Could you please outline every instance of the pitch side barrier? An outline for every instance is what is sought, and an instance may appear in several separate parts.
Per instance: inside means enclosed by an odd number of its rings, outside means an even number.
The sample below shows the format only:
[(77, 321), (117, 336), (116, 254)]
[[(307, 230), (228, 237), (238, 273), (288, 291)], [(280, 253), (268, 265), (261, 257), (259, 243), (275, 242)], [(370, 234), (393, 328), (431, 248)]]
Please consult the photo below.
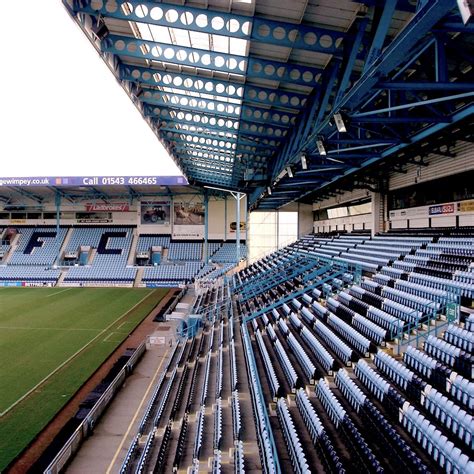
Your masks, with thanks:
[(96, 423), (122, 385), (128, 374), (132, 372), (136, 363), (144, 353), (146, 349), (145, 341), (139, 345), (123, 368), (120, 371), (107, 389), (97, 401), (86, 417), (67, 441), (44, 471), (44, 474), (59, 474), (79, 449), (83, 442), (92, 433)]

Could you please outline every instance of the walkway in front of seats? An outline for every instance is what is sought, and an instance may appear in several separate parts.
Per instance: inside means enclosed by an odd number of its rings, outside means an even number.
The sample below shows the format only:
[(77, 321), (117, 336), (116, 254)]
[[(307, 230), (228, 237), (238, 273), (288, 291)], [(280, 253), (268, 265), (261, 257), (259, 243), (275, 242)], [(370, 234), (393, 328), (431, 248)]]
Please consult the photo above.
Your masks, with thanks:
[(176, 343), (176, 322), (171, 321), (164, 323), (160, 323), (152, 337), (157, 344), (150, 344), (142, 359), (128, 378), (95, 428), (93, 435), (86, 440), (66, 471), (69, 474), (101, 474), (118, 472), (133, 439), (137, 432), (141, 419), (151, 395), (171, 352), (169, 341)]

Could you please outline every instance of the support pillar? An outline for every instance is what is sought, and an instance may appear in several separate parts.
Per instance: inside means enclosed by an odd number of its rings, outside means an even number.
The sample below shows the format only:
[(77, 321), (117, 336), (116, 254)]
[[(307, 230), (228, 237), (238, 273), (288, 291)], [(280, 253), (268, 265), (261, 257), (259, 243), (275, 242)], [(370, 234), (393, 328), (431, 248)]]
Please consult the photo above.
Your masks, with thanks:
[(236, 193), (236, 262), (238, 263), (240, 260), (240, 209), (241, 193)]
[(385, 232), (385, 197), (383, 193), (377, 192), (372, 192), (371, 195), (372, 204), (371, 225), (371, 231), (373, 237), (376, 233)]
[[(56, 191), (55, 199), (56, 213), (56, 240), (59, 242), (60, 222), (60, 218), (61, 196), (59, 192), (59, 191)], [(56, 264), (60, 264), (60, 252), (61, 246), (59, 243), (58, 245), (57, 249)]]
[(208, 227), (209, 217), (209, 198), (207, 193), (205, 193), (204, 196), (204, 214), (205, 212), (204, 219), (204, 260), (206, 264), (209, 263), (209, 259), (208, 238), (208, 233), (209, 231)]
[(227, 195), (225, 195), (224, 200), (224, 223), (225, 227), (224, 228), (224, 241), (227, 241), (227, 232), (228, 226), (227, 207)]

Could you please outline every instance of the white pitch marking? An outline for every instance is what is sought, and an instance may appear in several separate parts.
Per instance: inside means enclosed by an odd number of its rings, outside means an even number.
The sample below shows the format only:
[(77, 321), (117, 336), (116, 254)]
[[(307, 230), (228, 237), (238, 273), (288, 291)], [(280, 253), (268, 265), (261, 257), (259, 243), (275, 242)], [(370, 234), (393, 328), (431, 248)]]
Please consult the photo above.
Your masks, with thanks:
[(72, 288), (68, 288), (64, 289), (60, 291), (56, 292), (46, 296), (47, 297), (55, 296), (55, 295), (74, 289)]
[(139, 301), (131, 308), (129, 309), (118, 318), (114, 320), (111, 324), (104, 329), (92, 339), (81, 348), (72, 355), (65, 361), (57, 367), (49, 374), (40, 381), (33, 387), (2, 412), (0, 414), (0, 418), (2, 417), (12, 409), (33, 392), (52, 376), (60, 370), (84, 350), (90, 345), (97, 339), (105, 333), (118, 321), (124, 317), (139, 305), (147, 298), (153, 293), (149, 293)]

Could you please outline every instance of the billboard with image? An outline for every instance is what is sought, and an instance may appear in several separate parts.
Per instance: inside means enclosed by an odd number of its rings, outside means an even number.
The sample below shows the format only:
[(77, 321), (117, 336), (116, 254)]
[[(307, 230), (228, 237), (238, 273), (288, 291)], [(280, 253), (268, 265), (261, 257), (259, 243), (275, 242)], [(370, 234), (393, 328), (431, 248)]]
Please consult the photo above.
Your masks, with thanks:
[(162, 200), (160, 201), (141, 201), (141, 224), (146, 225), (170, 225), (171, 206), (169, 201)]
[(180, 202), (174, 201), (174, 225), (204, 225), (204, 218), (205, 212), (203, 204), (201, 201), (186, 202), (182, 201)]

